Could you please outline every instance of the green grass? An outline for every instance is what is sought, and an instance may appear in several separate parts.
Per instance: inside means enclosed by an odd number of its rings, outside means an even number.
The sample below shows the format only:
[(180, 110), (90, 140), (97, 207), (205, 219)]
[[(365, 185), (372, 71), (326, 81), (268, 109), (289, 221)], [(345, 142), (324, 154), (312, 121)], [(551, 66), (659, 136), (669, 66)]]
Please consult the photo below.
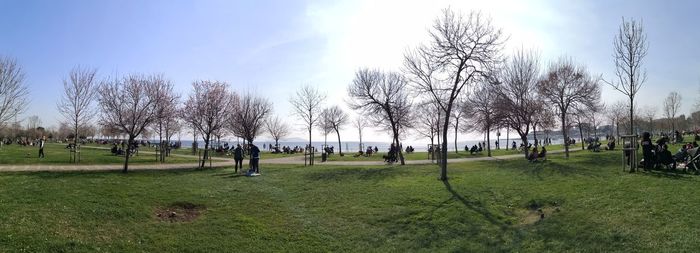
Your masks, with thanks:
[[(66, 144), (47, 143), (44, 150), (45, 158), (38, 158), (38, 147), (28, 146), (22, 146), (14, 144), (10, 145), (4, 145), (0, 150), (0, 164), (19, 164), (23, 165), (32, 164), (49, 164), (53, 165), (70, 164), (70, 154), (68, 149), (65, 149)], [(116, 156), (111, 154), (110, 150), (82, 147), (80, 155), (80, 164), (120, 164), (124, 162), (124, 156)], [(155, 154), (140, 153), (138, 156), (132, 156), (129, 161), (130, 164), (154, 164), (158, 162)], [(185, 157), (171, 156), (166, 158), (166, 163), (182, 163), (197, 162), (197, 157)]]
[[(450, 164), (448, 185), (438, 180), (438, 168), (428, 165), (412, 166), (339, 167), (263, 166), (263, 176), (251, 178), (233, 175), (231, 169), (205, 170), (110, 172), (70, 172), (0, 173), (0, 251), (108, 252), (216, 252), (227, 251), (250, 252), (288, 251), (303, 252), (345, 251), (364, 252), (422, 252), (575, 251), (601, 252), (620, 251), (695, 251), (700, 245), (699, 193), (700, 179), (694, 175), (659, 171), (631, 174), (621, 171), (619, 152), (576, 152), (568, 162), (559, 155), (552, 155), (546, 163), (529, 163), (518, 159)], [(208, 208), (200, 218), (189, 223), (164, 223), (155, 218), (156, 208), (182, 201), (203, 205)], [(556, 206), (561, 210), (532, 225), (524, 223), (524, 215), (532, 205), (542, 205), (547, 211)]]

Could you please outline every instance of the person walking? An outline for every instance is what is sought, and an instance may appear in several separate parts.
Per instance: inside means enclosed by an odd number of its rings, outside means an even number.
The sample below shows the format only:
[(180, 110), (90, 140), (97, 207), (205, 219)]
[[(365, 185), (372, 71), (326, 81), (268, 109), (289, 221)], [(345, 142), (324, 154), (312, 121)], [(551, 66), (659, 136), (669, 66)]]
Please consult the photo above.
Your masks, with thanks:
[(241, 170), (242, 171), (243, 171), (242, 162), (244, 158), (244, 155), (243, 150), (240, 145), (241, 144), (237, 144), (237, 146), (234, 150), (235, 173), (238, 173), (239, 165)]
[(43, 158), (45, 157), (44, 152), (45, 138), (47, 137), (43, 136), (39, 141), (39, 158)]
[(251, 159), (250, 157), (251, 170), (255, 172), (256, 174), (260, 174), (259, 169), (259, 164), (260, 152), (259, 148), (255, 145), (252, 145), (252, 146), (250, 150)]

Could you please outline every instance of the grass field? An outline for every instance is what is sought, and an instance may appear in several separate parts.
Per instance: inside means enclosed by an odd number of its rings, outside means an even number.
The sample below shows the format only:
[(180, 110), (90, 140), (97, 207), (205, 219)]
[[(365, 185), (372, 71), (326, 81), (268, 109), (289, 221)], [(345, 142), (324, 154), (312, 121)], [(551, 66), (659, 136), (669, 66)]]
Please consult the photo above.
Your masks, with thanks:
[[(50, 164), (54, 165), (67, 164), (71, 164), (69, 159), (70, 155), (69, 150), (65, 148), (67, 144), (47, 143), (44, 150), (45, 154), (45, 158), (38, 158), (38, 147), (30, 146), (22, 146), (14, 144), (10, 145), (4, 145), (0, 150), (0, 164)], [(80, 160), (80, 164), (119, 164), (124, 162), (124, 157), (111, 154), (110, 150), (86, 148), (81, 148)], [(129, 161), (130, 164), (139, 164), (158, 163), (155, 154), (140, 153), (138, 156), (132, 156)], [(171, 156), (166, 159), (166, 163), (178, 163), (197, 162), (197, 158)]]
[[(621, 171), (619, 152), (578, 152), (568, 161), (555, 154), (545, 163), (530, 163), (520, 160), (483, 161), (450, 165), (448, 184), (437, 180), (438, 171), (435, 166), (314, 167), (288, 166), (263, 166), (263, 176), (250, 178), (233, 175), (231, 169), (205, 170), (111, 172), (70, 172), (0, 173), (0, 251), (109, 252), (214, 252), (227, 251), (250, 252), (286, 251), (305, 252), (343, 251), (366, 252), (435, 251), (486, 252), (509, 251), (538, 252), (586, 251), (593, 252), (628, 251), (693, 251), (700, 247), (699, 193), (700, 178), (689, 174), (657, 171), (631, 174)], [(186, 222), (163, 222), (155, 213), (175, 203), (189, 202), (202, 208), (199, 218)], [(538, 209), (543, 209), (546, 217), (540, 221)]]

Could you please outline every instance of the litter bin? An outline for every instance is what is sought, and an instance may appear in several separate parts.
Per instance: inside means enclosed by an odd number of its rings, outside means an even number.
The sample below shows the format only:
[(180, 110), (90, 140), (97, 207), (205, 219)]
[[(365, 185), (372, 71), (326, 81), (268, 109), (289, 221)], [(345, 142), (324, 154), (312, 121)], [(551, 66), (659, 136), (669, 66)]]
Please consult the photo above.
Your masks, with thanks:
[(327, 158), (327, 154), (328, 153), (324, 152), (322, 154), (322, 162), (326, 162)]

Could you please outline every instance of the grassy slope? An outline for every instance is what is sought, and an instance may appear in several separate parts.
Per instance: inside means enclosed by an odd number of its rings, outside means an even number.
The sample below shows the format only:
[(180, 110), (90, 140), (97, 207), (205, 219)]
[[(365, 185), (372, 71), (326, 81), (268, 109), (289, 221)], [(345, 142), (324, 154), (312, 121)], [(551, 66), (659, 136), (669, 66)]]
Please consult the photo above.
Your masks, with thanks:
[[(126, 174), (108, 172), (32, 173), (2, 173), (0, 178), (0, 251), (145, 251), (149, 252), (196, 251), (204, 252), (219, 251), (265, 252), (272, 251), (515, 251), (662, 251), (666, 250), (689, 251), (699, 248), (700, 212), (695, 205), (700, 199), (695, 192), (700, 184), (697, 176), (660, 172), (629, 174), (619, 171), (619, 153), (599, 153), (579, 152), (568, 162), (554, 155), (549, 162), (532, 164), (518, 160), (478, 162), (451, 165), (449, 186), (437, 180), (438, 170), (433, 166), (329, 167), (267, 166), (262, 169), (263, 176), (252, 178), (233, 176), (231, 169), (195, 171), (145, 171)], [(187, 201), (208, 206), (206, 213), (194, 222), (181, 224), (161, 223), (154, 218), (153, 209), (177, 201)], [(535, 224), (523, 226), (520, 215), (533, 202), (549, 205), (556, 202), (562, 210)]]

